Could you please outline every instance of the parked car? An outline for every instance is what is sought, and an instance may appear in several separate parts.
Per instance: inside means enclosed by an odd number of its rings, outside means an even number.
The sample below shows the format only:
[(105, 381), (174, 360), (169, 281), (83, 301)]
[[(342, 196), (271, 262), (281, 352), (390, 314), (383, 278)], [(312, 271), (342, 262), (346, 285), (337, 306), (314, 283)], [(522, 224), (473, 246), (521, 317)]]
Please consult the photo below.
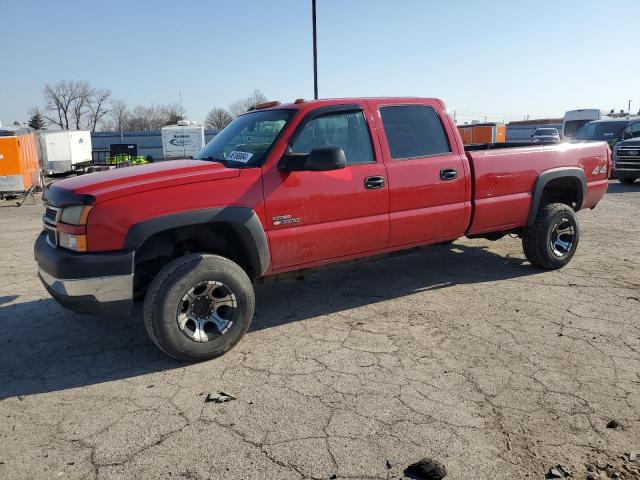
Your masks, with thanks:
[(559, 132), (556, 128), (537, 128), (531, 138), (532, 143), (559, 143), (561, 140)]
[(612, 149), (618, 143), (630, 128), (637, 129), (637, 124), (640, 120), (640, 116), (627, 116), (625, 117), (617, 117), (593, 121), (586, 124), (577, 132), (572, 141), (575, 143), (595, 141), (606, 141)]
[(196, 361), (216, 357), (230, 350), (247, 331), (254, 315), (255, 299), (252, 283), (261, 278), (342, 261), (455, 240), (463, 236), (495, 240), (510, 233), (521, 236), (526, 259), (541, 269), (561, 269), (575, 254), (581, 232), (575, 212), (595, 207), (607, 190), (611, 158), (606, 143), (514, 148), (510, 143), (465, 148), (454, 122), (439, 99), (393, 98), (298, 101), (285, 105), (272, 101), (238, 117), (208, 143), (195, 159), (163, 162), (66, 179), (52, 184), (45, 192), (44, 230), (35, 243), (35, 255), (43, 285), (60, 304), (80, 313), (127, 314), (135, 298), (144, 296), (144, 323), (151, 338), (162, 351), (178, 359)]
[(623, 131), (622, 136), (622, 140), (616, 144), (613, 150), (613, 175), (623, 183), (630, 184), (640, 177), (640, 120), (628, 125)]

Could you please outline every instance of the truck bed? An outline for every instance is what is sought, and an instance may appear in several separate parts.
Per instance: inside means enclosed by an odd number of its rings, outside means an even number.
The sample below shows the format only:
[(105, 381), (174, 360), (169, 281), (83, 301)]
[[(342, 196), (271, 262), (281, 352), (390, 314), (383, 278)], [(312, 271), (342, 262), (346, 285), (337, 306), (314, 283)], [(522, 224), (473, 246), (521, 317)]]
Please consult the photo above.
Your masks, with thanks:
[(467, 235), (473, 235), (522, 227), (526, 225), (530, 211), (535, 184), (541, 172), (571, 168), (583, 170), (586, 183), (586, 193), (581, 205), (576, 208), (592, 208), (602, 197), (607, 190), (610, 165), (610, 149), (605, 142), (579, 144), (556, 144), (545, 146), (505, 146), (481, 149), (465, 148), (474, 178), (472, 199), (473, 209), (472, 216)]

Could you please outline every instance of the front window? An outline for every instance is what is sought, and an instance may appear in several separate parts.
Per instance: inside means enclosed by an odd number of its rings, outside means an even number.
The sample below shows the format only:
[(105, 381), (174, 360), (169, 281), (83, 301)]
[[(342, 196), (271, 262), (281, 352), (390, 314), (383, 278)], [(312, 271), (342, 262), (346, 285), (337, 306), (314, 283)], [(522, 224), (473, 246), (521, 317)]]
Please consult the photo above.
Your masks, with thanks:
[(622, 131), (628, 122), (624, 121), (610, 121), (606, 122), (591, 122), (582, 127), (575, 135), (575, 140), (589, 140), (593, 141), (602, 140), (606, 141), (613, 140), (620, 138)]
[(308, 153), (315, 148), (330, 146), (342, 148), (345, 154), (346, 160), (348, 165), (370, 163), (375, 162), (372, 150), (368, 128), (361, 110), (354, 112), (344, 112), (322, 116), (308, 122), (290, 147), (292, 153)]
[(565, 122), (564, 127), (564, 135), (570, 137), (574, 136), (584, 125), (592, 120), (570, 120)]
[(630, 125), (626, 128), (625, 127), (624, 135), (623, 139), (627, 139), (636, 138), (640, 137), (640, 122), (637, 122)]
[(295, 112), (295, 110), (283, 109), (256, 111), (239, 116), (212, 139), (194, 158), (201, 160), (217, 161), (229, 166), (235, 167), (260, 164), (268, 152), (278, 136)]
[(556, 129), (537, 129), (534, 134), (534, 135), (545, 136), (553, 136), (558, 135), (558, 133)]

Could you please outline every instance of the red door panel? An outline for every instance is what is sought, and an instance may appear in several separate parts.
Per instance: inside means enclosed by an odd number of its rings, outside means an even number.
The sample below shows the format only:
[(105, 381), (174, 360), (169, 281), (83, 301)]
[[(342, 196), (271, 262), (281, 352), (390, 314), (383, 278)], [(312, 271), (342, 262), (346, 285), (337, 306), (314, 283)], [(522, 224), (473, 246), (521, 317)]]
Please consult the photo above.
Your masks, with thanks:
[[(380, 101), (369, 100), (369, 108), (377, 111), (375, 119), (387, 172), (390, 195), (390, 233), (388, 247), (410, 244), (416, 244), (463, 236), (469, 222), (471, 212), (469, 166), (462, 146), (457, 140), (457, 131), (439, 101), (411, 100), (398, 104), (391, 100)], [(425, 156), (414, 156), (411, 145), (407, 146), (404, 152), (398, 146), (398, 142), (414, 143), (414, 149), (421, 149), (429, 141), (421, 141), (419, 128), (413, 131), (402, 123), (399, 107), (421, 107), (430, 109), (428, 117), (438, 126), (442, 145), (447, 152)], [(386, 116), (387, 132), (383, 120), (385, 107), (396, 107), (396, 116)], [(453, 179), (441, 176), (441, 172), (453, 172), (457, 175)], [(394, 139), (396, 152), (392, 154), (392, 144)], [(386, 134), (395, 136), (390, 141)]]
[[(265, 196), (273, 270), (381, 249), (386, 246), (389, 231), (388, 218), (388, 188), (368, 190), (364, 187), (365, 178), (372, 176), (385, 176), (384, 166), (379, 163), (367, 165), (353, 165), (341, 170), (326, 172), (304, 172), (276, 173), (278, 177), (265, 178)], [(277, 225), (278, 218), (290, 215), (294, 222)]]
[[(375, 133), (370, 132), (373, 121), (364, 101), (356, 103), (358, 122), (354, 121), (353, 112), (325, 112), (320, 116), (326, 124), (319, 121), (314, 124), (309, 118), (314, 112), (309, 112), (307, 117), (297, 119), (298, 124), (292, 126), (291, 138), (285, 139), (275, 155), (281, 155), (288, 148), (297, 153), (307, 153), (307, 149), (321, 141), (326, 145), (343, 147), (348, 162), (358, 157), (365, 158), (368, 163), (357, 163), (348, 165), (343, 169), (331, 171), (304, 171), (282, 172), (277, 169), (277, 157), (263, 168), (263, 181), (267, 222), (266, 228), (271, 250), (272, 270), (277, 271), (296, 269), (312, 264), (342, 257), (381, 250), (387, 246), (389, 231), (389, 192), (386, 182), (386, 170)], [(381, 188), (365, 188), (365, 180), (370, 177), (382, 177), (386, 184)], [(370, 151), (363, 153), (363, 138), (371, 144)], [(351, 108), (351, 104), (335, 108)], [(340, 118), (331, 120), (332, 114)]]

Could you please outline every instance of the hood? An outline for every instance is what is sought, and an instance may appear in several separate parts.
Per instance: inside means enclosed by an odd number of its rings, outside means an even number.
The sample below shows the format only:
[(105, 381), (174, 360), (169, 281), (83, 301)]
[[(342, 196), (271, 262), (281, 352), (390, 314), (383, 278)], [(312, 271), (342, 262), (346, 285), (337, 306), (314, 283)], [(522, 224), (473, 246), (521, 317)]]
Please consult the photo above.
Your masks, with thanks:
[(635, 139), (630, 139), (618, 142), (615, 146), (622, 147), (626, 147), (631, 148), (636, 147), (640, 148), (640, 138), (633, 138)]
[(118, 168), (102, 172), (97, 172), (62, 180), (54, 183), (45, 191), (44, 200), (58, 206), (74, 204), (94, 204), (125, 195), (186, 184), (236, 177), (240, 174), (239, 169), (228, 168), (219, 163), (199, 160), (172, 160), (137, 166)]

